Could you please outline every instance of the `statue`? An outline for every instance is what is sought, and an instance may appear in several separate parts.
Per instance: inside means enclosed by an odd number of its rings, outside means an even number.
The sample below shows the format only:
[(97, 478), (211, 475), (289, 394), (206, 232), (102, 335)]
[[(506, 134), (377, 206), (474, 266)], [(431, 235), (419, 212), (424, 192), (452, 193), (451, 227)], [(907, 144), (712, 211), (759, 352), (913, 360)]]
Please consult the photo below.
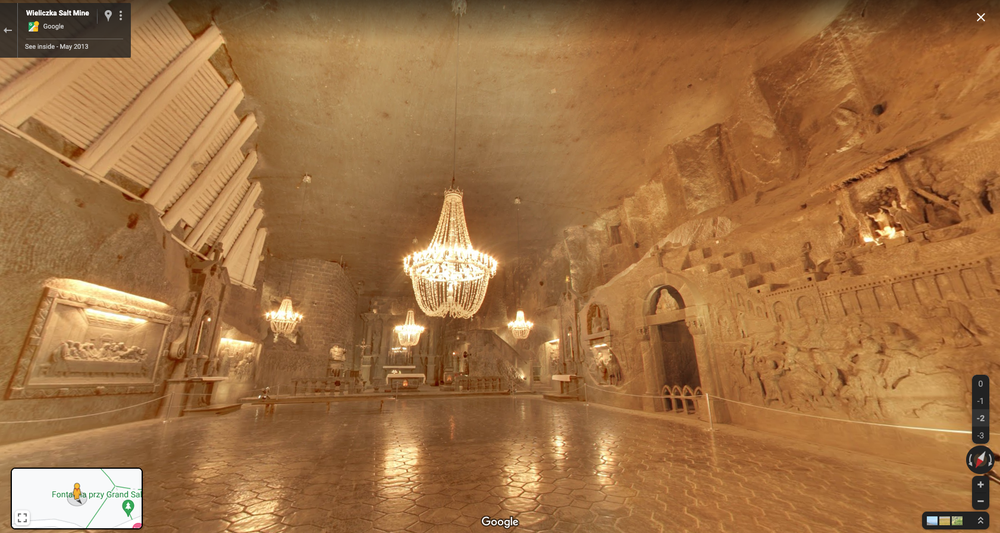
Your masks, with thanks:
[(903, 231), (910, 232), (922, 225), (926, 224), (922, 217), (914, 214), (908, 210), (903, 208), (894, 200), (888, 210), (889, 214), (902, 229)]
[(51, 356), (52, 360), (51, 364), (47, 370), (47, 374), (50, 375), (61, 376), (67, 374), (69, 371), (66, 361), (69, 355), (71, 347), (70, 342), (64, 342), (57, 347), (53, 352)]
[(608, 382), (614, 386), (621, 384), (622, 380), (622, 375), (621, 366), (616, 356), (612, 351), (607, 369)]
[(894, 224), (885, 208), (880, 208), (875, 214), (866, 213), (866, 216), (875, 223), (875, 230), (873, 233), (876, 235), (883, 235), (889, 231), (887, 228), (894, 228)]
[(783, 397), (779, 382), (783, 371), (782, 365), (776, 359), (767, 357), (763, 355), (758, 355), (754, 361), (754, 369), (762, 385), (764, 395), (763, 400), (764, 406), (768, 405), (772, 402), (783, 403)]
[(333, 345), (329, 351), (331, 356), (331, 360), (341, 362), (346, 361), (346, 349), (339, 345)]
[(596, 333), (600, 331), (600, 324), (598, 316), (596, 314), (591, 318), (590, 325), (591, 334)]
[(764, 388), (758, 368), (757, 359), (752, 353), (748, 353), (744, 350), (739, 350), (742, 358), (743, 373), (746, 379), (749, 383), (747, 391), (747, 396), (746, 400), (756, 404), (763, 404), (765, 395)]
[(980, 218), (988, 214), (980, 199), (978, 194), (970, 188), (964, 186), (959, 194), (959, 217), (964, 221)]
[(860, 340), (860, 347), (848, 358), (849, 366), (845, 373), (847, 380), (842, 390), (842, 397), (847, 400), (849, 411), (858, 418), (872, 420), (879, 420), (885, 417), (880, 400), (887, 388), (887, 383), (881, 371), (885, 363), (885, 357), (881, 347), (877, 341), (869, 336)]
[(824, 353), (817, 349), (811, 349), (810, 353), (816, 372), (821, 384), (821, 395), (824, 399), (827, 407), (832, 407), (835, 405), (834, 401), (839, 399), (839, 391), (843, 387), (843, 383), (839, 369), (834, 365)]
[(949, 301), (946, 306), (937, 307), (932, 312), (933, 319), (945, 345), (959, 348), (963, 348), (981, 345), (976, 335), (987, 333), (981, 327), (977, 325), (967, 307), (962, 303), (954, 301)]
[(746, 318), (744, 311), (738, 311), (736, 321), (740, 339), (741, 338), (747, 338), (749, 331), (747, 327)]
[(666, 288), (662, 288), (659, 292), (655, 313), (658, 314), (665, 311), (678, 310), (679, 308), (678, 303)]
[(667, 250), (663, 248), (656, 244), (651, 248), (650, 252), (650, 256), (655, 258), (658, 266), (662, 268), (663, 266), (663, 257)]
[(830, 269), (832, 274), (852, 274), (854, 269), (848, 254), (845, 251), (839, 250), (834, 253), (830, 263)]
[(201, 375), (200, 369), (198, 364), (200, 359), (202, 359), (197, 356), (192, 354), (186, 358), (186, 364), (184, 372), (184, 377), (200, 377)]
[(992, 180), (988, 181), (986, 187), (987, 199), (990, 205), (989, 206), (992, 213), (997, 214), (1000, 210), (1000, 178), (994, 177)]
[(810, 256), (811, 250), (811, 242), (806, 241), (803, 245), (801, 251), (801, 257), (803, 272), (812, 272), (816, 270), (816, 265), (812, 260)]

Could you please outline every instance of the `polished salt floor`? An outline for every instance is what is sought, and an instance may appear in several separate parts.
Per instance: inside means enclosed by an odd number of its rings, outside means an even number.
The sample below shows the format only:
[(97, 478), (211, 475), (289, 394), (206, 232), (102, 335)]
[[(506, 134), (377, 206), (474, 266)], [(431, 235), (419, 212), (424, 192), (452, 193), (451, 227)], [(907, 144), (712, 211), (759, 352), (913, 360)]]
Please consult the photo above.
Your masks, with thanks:
[[(421, 400), (399, 400), (380, 414), (378, 402), (335, 403), (327, 413), (325, 405), (279, 406), (273, 415), (251, 406), (227, 416), (141, 422), (0, 448), (0, 464), (5, 470), (15, 466), (139, 466), (144, 471), (143, 530), (148, 533), (230, 531), (360, 532), (367, 531), (453, 532), (488, 529), (479, 525), (483, 517), (516, 518), (520, 525), (508, 531), (618, 531), (626, 533), (700, 531), (757, 532), (921, 531), (920, 512), (968, 509), (967, 476), (899, 465), (862, 455), (797, 444), (726, 426), (713, 433), (698, 425), (579, 404), (557, 403), (526, 397)], [(0, 508), (9, 509), (9, 487)]]

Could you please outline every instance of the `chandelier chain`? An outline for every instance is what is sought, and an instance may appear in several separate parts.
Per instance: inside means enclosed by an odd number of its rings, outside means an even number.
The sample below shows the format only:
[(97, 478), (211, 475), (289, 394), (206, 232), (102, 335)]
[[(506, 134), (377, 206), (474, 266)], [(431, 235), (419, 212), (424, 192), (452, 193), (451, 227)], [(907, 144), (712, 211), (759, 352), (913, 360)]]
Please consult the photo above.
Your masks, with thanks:
[(519, 207), (521, 202), (520, 197), (515, 197), (516, 215), (517, 260), (515, 273), (513, 281), (515, 285), (517, 308), (515, 320), (508, 323), (508, 327), (513, 337), (518, 340), (522, 340), (527, 339), (533, 326), (531, 321), (526, 320), (521, 305), (521, 288), (518, 281), (521, 274), (520, 232), (519, 225)]
[(454, 188), (457, 171), (457, 118), (459, 90), (459, 64), (460, 42), (460, 32), (462, 11), (456, 11), (457, 28), (456, 31), (456, 63), (455, 86), (455, 90), (453, 134), (453, 173), (451, 187)]
[(521, 260), (520, 242), (519, 221), (519, 203), (516, 208), (516, 238), (517, 246), (516, 244), (517, 260), (516, 274), (514, 281), (516, 285), (516, 298), (517, 308), (520, 309), (521, 305), (521, 287), (517, 279), (520, 275), (522, 271)]

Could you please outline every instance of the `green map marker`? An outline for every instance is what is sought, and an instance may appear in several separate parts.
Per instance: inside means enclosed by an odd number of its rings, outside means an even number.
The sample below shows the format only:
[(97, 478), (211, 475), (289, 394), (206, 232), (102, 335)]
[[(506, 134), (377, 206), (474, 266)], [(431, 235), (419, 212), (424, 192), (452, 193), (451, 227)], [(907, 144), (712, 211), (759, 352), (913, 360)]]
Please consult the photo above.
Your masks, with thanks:
[(122, 504), (123, 509), (126, 513), (131, 520), (131, 512), (134, 508), (134, 502), (131, 500), (124, 500)]

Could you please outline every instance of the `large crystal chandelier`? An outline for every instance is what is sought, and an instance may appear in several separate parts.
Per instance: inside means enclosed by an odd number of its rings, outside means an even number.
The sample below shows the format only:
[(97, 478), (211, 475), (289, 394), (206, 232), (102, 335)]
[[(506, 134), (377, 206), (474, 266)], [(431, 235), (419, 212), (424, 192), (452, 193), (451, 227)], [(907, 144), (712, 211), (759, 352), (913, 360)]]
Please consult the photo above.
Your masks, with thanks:
[[(518, 340), (523, 340), (528, 337), (533, 326), (532, 322), (526, 320), (522, 310), (518, 308), (515, 320), (508, 323), (508, 327), (513, 337)], [(517, 245), (517, 272), (520, 273), (520, 245), (519, 222), (519, 207), (522, 201), (517, 196), (514, 201), (517, 206), (516, 219)], [(520, 286), (518, 283), (517, 288), (517, 293), (518, 307), (520, 307)]]
[[(458, 50), (456, 46), (456, 76), (453, 168), (452, 187), (445, 190), (443, 207), (434, 236), (427, 249), (411, 254), (404, 259), (404, 271), (411, 279), (417, 303), (426, 316), (439, 317), (451, 316), (464, 319), (471, 318), (479, 309), (484, 299), (489, 279), (496, 273), (497, 263), (494, 258), (473, 248), (467, 228), (461, 191), (454, 186), (457, 163)], [(465, 0), (456, 0), (453, 4), (453, 10), (457, 17), (465, 13)], [(457, 43), (461, 26), (458, 18), (456, 37)]]
[(426, 315), (440, 317), (451, 316), (464, 319), (472, 317), (479, 309), (484, 299), (489, 279), (496, 273), (497, 263), (495, 258), (473, 249), (466, 224), (461, 190), (447, 189), (445, 193), (444, 204), (433, 239), (427, 249), (411, 254), (404, 259), (404, 272), (410, 276), (418, 305)]
[(279, 335), (283, 335), (287, 338), (292, 339), (292, 334), (303, 318), (303, 315), (294, 311), (290, 297), (285, 297), (282, 301), (277, 311), (270, 311), (265, 314), (266, 319), (269, 321), (271, 329), (274, 333), (274, 342), (278, 340)]
[(411, 347), (418, 344), (421, 335), (425, 328), (415, 324), (414, 312), (411, 308), (407, 313), (405, 321), (403, 325), (395, 326), (394, 330), (398, 338), (399, 344), (404, 347)]
[(516, 319), (508, 323), (508, 328), (515, 339), (522, 340), (526, 339), (528, 337), (533, 326), (532, 322), (525, 320), (524, 312), (522, 310), (518, 310), (516, 314)]

